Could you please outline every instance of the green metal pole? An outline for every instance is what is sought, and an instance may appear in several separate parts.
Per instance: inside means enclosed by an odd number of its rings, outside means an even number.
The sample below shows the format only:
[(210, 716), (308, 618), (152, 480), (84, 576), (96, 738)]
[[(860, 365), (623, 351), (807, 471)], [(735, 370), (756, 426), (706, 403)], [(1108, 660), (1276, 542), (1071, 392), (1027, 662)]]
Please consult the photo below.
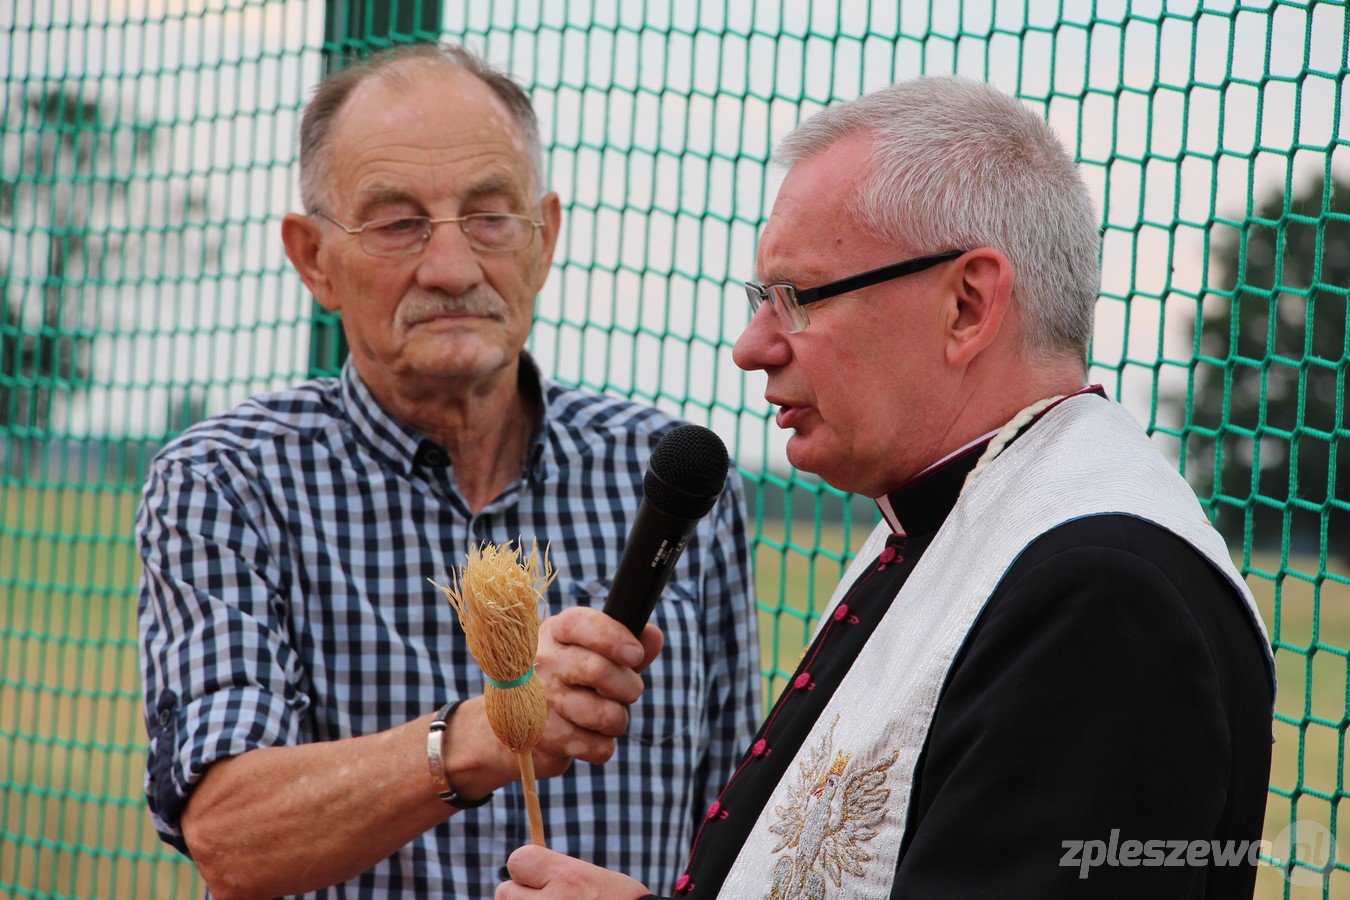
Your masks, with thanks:
[[(442, 0), (325, 0), (324, 75), (339, 70), (348, 63), (395, 44), (437, 40), (441, 37)], [(338, 316), (322, 308), (316, 302), (312, 319), (309, 373), (311, 377), (334, 374), (339, 371), (348, 351)]]

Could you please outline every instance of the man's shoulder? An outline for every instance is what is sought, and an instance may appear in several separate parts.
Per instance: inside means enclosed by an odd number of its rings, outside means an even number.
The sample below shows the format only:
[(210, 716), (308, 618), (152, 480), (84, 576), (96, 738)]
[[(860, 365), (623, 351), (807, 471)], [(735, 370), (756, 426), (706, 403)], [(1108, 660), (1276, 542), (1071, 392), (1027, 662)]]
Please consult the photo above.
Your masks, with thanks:
[(198, 464), (257, 453), (269, 447), (306, 438), (312, 439), (333, 427), (340, 420), (339, 381), (324, 377), (279, 390), (257, 393), (225, 411), (214, 414), (192, 425), (164, 445), (156, 455), (158, 463)]
[(643, 402), (550, 380), (544, 383), (546, 414), (551, 426), (567, 432), (580, 441), (604, 435), (625, 435), (625, 443), (633, 440), (638, 447), (654, 445), (666, 432), (686, 421), (682, 418)]
[(1042, 533), (1026, 546), (1000, 582), (1005, 585), (1024, 579), (1034, 583), (1042, 580), (1061, 581), (1072, 584), (1097, 583), (1108, 585), (1114, 590), (1129, 593), (1125, 586), (1147, 582), (1168, 583), (1177, 587), (1180, 594), (1185, 595), (1182, 586), (1204, 583), (1219, 592), (1240, 598), (1241, 594), (1215, 562), (1183, 536), (1161, 524), (1127, 513), (1105, 512), (1068, 520)]
[[(1050, 530), (1029, 545), (997, 585), (986, 611), (1008, 622), (1021, 621), (1029, 630), (1042, 631), (1049, 620), (1056, 620), (1067, 633), (1075, 629), (1072, 623), (1113, 633), (1122, 640), (1132, 637), (1147, 644), (1158, 631), (1190, 632), (1212, 643), (1242, 648), (1251, 658), (1246, 660), (1260, 669), (1260, 645), (1264, 640), (1255, 611), (1248, 609), (1244, 594), (1214, 561), (1184, 538), (1162, 526), (1131, 515), (1106, 514), (1069, 521)], [(1153, 623), (1141, 633), (1109, 625), (1114, 614), (1118, 620)]]

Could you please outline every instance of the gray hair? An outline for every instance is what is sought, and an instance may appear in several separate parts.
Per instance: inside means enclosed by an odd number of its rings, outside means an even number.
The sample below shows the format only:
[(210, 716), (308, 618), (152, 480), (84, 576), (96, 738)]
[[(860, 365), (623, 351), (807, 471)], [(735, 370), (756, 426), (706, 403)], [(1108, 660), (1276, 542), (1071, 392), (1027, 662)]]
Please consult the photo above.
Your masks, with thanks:
[(425, 60), (462, 69), (482, 81), (506, 106), (526, 140), (536, 192), (544, 183), (543, 153), (536, 113), (526, 92), (510, 78), (467, 49), (446, 43), (418, 43), (393, 46), (363, 61), (351, 64), (324, 79), (316, 89), (303, 114), (300, 129), (300, 188), (306, 212), (323, 206), (323, 196), (331, 174), (331, 160), (328, 152), (334, 123), (356, 87), (373, 76), (412, 84), (411, 77), (400, 64), (410, 60)]
[(1051, 359), (1074, 353), (1085, 367), (1100, 276), (1100, 236), (1097, 211), (1074, 161), (1042, 118), (1012, 97), (984, 83), (953, 76), (927, 76), (893, 85), (819, 112), (800, 124), (779, 145), (774, 157), (788, 166), (827, 149), (840, 139), (857, 135), (872, 139), (872, 169), (863, 178), (855, 196), (844, 200), (861, 227), (876, 237), (920, 253), (987, 246), (1005, 253), (1015, 268), (1013, 302), (1021, 309), (1026, 332), (1024, 349), (1032, 359)]

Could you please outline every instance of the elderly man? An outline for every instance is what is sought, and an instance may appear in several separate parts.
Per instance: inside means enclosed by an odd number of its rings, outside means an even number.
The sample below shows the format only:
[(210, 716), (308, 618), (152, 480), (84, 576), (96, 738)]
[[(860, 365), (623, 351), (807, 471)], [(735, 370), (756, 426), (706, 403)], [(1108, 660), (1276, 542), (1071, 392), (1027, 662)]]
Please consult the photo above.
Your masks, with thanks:
[(334, 75), (318, 88), (301, 126), (301, 189), (307, 213), (285, 217), (282, 235), (288, 255), (319, 303), (340, 314), (352, 353), (340, 376), (257, 397), (184, 433), (154, 460), (138, 523), (144, 567), (140, 609), (149, 754), (146, 793), (160, 835), (192, 856), (215, 897), (485, 897), (504, 876), (508, 853), (529, 839), (517, 763), (486, 725), (480, 673), (449, 604), (427, 579), (444, 580), (480, 542), (538, 541), (556, 569), (535, 670), (550, 694), (549, 723), (535, 755), (547, 833), (551, 846), (672, 885), (692, 833), (760, 719), (757, 650), (740, 484), (734, 473), (712, 512), (698, 524), (641, 639), (599, 611), (639, 507), (648, 456), (678, 421), (651, 408), (543, 380), (524, 348), (560, 229), (560, 198), (544, 190), (538, 127), (527, 96), (509, 80), (461, 49), (429, 45), (393, 53)]
[[(1124, 411), (1084, 380), (1098, 272), (1097, 216), (1072, 160), (1039, 116), (980, 82), (938, 76), (903, 83), (814, 115), (788, 137), (777, 154), (789, 167), (758, 249), (758, 281), (747, 284), (754, 315), (734, 350), (738, 365), (763, 372), (791, 463), (843, 489), (876, 498), (882, 519), (844, 578), (799, 668), (702, 824), (676, 888), (677, 898), (1238, 897), (1252, 894), (1270, 759), (1273, 677), (1269, 647), (1250, 595), (1189, 488)], [(644, 896), (644, 885), (537, 847), (515, 853), (499, 900)]]

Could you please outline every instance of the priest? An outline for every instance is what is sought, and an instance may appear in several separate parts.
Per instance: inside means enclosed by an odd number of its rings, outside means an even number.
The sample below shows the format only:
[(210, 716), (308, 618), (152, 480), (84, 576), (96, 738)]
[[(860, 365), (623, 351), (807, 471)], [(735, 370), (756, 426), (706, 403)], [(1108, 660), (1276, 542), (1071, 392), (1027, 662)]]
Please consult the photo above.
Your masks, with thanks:
[[(787, 172), (758, 248), (757, 279), (745, 286), (753, 314), (733, 353), (739, 367), (762, 372), (791, 463), (840, 489), (875, 497), (881, 519), (841, 582), (801, 663), (703, 820), (675, 889), (680, 898), (1168, 897), (1228, 898), (1252, 895), (1269, 772), (1274, 681), (1270, 647), (1251, 595), (1191, 490), (1127, 412), (1087, 379), (1087, 357), (1099, 277), (1098, 216), (1075, 163), (1040, 115), (989, 85), (954, 77), (922, 77), (826, 109), (800, 125), (777, 150)], [(649, 897), (645, 886), (623, 876), (536, 847), (516, 851), (498, 899)]]

